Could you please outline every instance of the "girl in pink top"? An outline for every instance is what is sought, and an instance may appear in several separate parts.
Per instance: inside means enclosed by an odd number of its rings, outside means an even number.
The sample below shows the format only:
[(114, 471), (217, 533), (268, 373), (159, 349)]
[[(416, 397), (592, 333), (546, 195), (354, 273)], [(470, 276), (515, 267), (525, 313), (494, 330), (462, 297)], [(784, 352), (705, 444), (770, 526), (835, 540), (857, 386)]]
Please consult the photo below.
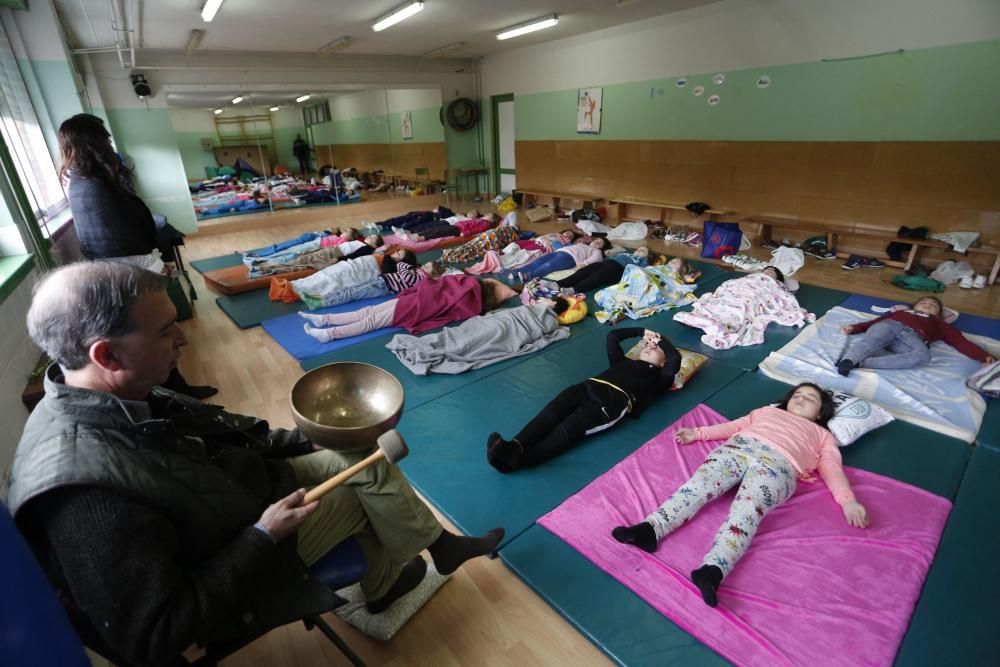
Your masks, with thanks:
[(856, 500), (843, 470), (841, 457), (833, 436), (825, 427), (835, 411), (831, 395), (812, 383), (802, 383), (790, 391), (779, 405), (760, 408), (735, 421), (708, 427), (679, 429), (675, 434), (676, 443), (683, 445), (700, 440), (729, 439), (712, 451), (691, 478), (641, 524), (616, 527), (612, 532), (614, 539), (650, 552), (655, 551), (660, 540), (693, 516), (703, 505), (739, 484), (727, 521), (719, 529), (701, 567), (691, 573), (692, 580), (699, 589), (707, 605), (717, 606), (717, 591), (722, 580), (746, 551), (764, 516), (793, 494), (798, 478), (809, 479), (810, 472), (817, 470), (843, 511), (846, 520), (851, 526), (865, 528), (869, 522), (866, 509)]
[(603, 260), (604, 252), (612, 245), (604, 238), (595, 238), (586, 244), (572, 244), (559, 248), (555, 252), (538, 257), (509, 275), (512, 280), (515, 275), (523, 282), (557, 271), (580, 267)]

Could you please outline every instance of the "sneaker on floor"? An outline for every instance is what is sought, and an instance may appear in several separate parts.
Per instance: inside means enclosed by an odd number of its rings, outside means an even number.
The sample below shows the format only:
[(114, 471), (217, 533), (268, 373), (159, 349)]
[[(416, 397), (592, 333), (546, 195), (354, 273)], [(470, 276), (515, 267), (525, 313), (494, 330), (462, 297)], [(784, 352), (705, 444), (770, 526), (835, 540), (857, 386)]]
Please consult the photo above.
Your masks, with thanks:
[(872, 257), (862, 257), (861, 260), (861, 268), (873, 268), (877, 269), (884, 268), (887, 266), (885, 264), (876, 258)]
[(959, 283), (959, 287), (963, 289), (972, 289), (974, 286), (974, 280), (973, 276), (968, 275), (963, 277), (962, 277)]
[(984, 274), (980, 274), (975, 277), (973, 284), (974, 289), (982, 289), (986, 287), (987, 278)]
[(777, 249), (781, 245), (776, 242), (772, 240), (768, 240), (761, 243), (761, 247), (772, 249)]
[(854, 270), (858, 268), (862, 265), (862, 259), (860, 256), (851, 254), (847, 260), (841, 267), (842, 269), (847, 270)]
[(803, 250), (804, 254), (823, 260), (835, 259), (836, 255), (824, 245), (813, 245)]

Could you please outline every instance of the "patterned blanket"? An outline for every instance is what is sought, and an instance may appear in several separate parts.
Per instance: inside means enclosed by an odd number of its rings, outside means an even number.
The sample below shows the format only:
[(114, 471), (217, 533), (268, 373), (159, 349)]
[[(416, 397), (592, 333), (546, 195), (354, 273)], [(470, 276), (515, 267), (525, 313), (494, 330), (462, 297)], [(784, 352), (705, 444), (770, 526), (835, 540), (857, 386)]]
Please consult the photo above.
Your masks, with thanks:
[(599, 290), (594, 297), (598, 307), (595, 316), (599, 322), (616, 321), (625, 317), (636, 319), (647, 317), (660, 311), (689, 304), (696, 299), (692, 293), (696, 285), (682, 283), (673, 271), (665, 266), (640, 267), (636, 265), (628, 265), (619, 283)]

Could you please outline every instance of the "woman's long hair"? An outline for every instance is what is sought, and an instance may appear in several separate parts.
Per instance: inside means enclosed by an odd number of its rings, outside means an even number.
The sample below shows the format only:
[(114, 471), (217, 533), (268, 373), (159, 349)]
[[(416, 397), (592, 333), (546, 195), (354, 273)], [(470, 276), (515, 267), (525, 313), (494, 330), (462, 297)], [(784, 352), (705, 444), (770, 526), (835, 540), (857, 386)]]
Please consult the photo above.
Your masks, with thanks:
[(101, 119), (89, 114), (77, 114), (63, 122), (58, 131), (58, 138), (62, 162), (59, 172), (60, 179), (65, 183), (72, 176), (101, 180), (117, 188), (132, 192), (132, 173), (123, 163), (111, 144), (111, 136)]

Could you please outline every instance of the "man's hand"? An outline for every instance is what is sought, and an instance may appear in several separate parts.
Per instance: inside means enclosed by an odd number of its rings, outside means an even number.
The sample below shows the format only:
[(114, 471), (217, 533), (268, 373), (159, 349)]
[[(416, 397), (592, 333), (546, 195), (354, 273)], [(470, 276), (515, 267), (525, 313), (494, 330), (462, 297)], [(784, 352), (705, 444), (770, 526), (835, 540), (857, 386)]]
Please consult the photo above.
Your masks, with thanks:
[(850, 525), (857, 528), (865, 528), (869, 525), (870, 521), (865, 507), (856, 501), (850, 501), (843, 506), (843, 511), (845, 518)]
[(260, 517), (259, 523), (268, 530), (275, 540), (279, 541), (293, 532), (301, 525), (308, 516), (318, 509), (319, 502), (315, 501), (307, 505), (300, 505), (305, 495), (305, 489), (299, 489), (291, 494), (269, 506)]
[(675, 432), (674, 438), (678, 444), (685, 445), (693, 442), (696, 438), (695, 430), (690, 428), (681, 428)]

